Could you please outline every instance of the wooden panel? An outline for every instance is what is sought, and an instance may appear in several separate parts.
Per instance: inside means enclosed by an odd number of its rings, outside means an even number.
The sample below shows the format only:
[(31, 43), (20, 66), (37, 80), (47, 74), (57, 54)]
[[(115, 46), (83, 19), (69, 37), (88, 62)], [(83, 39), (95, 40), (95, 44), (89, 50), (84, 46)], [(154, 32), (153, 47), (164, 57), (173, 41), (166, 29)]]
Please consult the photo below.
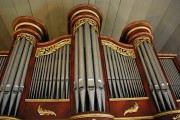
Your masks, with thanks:
[(14, 20), (17, 16), (17, 14), (14, 4), (12, 0), (7, 0), (3, 1), (5, 0), (0, 0), (0, 14), (2, 18), (9, 33), (10, 34), (12, 34), (13, 30), (12, 28), (12, 24)]
[(96, 0), (95, 6), (99, 8), (103, 15), (103, 21), (101, 29), (101, 34), (103, 34), (104, 28), (106, 21), (107, 14), (109, 7), (110, 0)]
[(157, 51), (161, 50), (161, 49), (174, 31), (176, 28), (178, 24), (179, 26), (180, 21), (179, 12), (177, 11), (180, 11), (180, 2), (179, 0), (176, 0), (172, 1), (172, 2), (161, 20), (161, 21), (157, 27), (154, 33), (154, 43)]
[(152, 0), (136, 0), (133, 5), (130, 15), (128, 20), (128, 24), (135, 21), (140, 20), (144, 20), (146, 18), (148, 10), (149, 10), (151, 3)]
[(153, 27), (153, 31), (155, 30), (161, 19), (166, 11), (168, 7), (172, 1), (173, 0), (152, 0), (149, 11), (148, 12), (145, 20), (151, 23), (152, 27)]
[(66, 30), (65, 34), (69, 33), (68, 32), (68, 21), (67, 20), (69, 11), (73, 8), (73, 0), (63, 0), (63, 9), (64, 15), (63, 20), (65, 21), (64, 24), (65, 24), (64, 29)]
[(63, 0), (47, 0), (48, 8), (49, 20), (50, 18), (49, 22), (50, 20), (51, 29), (53, 38), (57, 37), (66, 33), (65, 26), (65, 22), (63, 18), (64, 17), (63, 12)]
[(111, 37), (116, 38), (114, 39), (119, 39), (120, 37), (120, 35), (122, 31), (126, 25), (129, 15), (131, 11), (134, 0), (121, 0), (121, 1), (118, 11), (116, 19), (114, 24), (113, 31)]
[(8, 32), (6, 27), (2, 18), (0, 16), (0, 50), (9, 50), (13, 40), (12, 40), (10, 35), (9, 32)]
[(119, 6), (120, 6), (120, 0), (111, 0), (109, 4), (109, 7), (106, 19), (104, 28), (103, 33), (103, 34), (107, 36), (111, 36), (113, 28), (117, 14)]
[(88, 0), (74, 0), (73, 6), (74, 5), (75, 6), (79, 4), (88, 4)]
[(46, 0), (29, 0), (31, 9), (32, 11), (33, 17), (35, 17), (39, 19), (44, 23), (48, 30), (50, 40), (51, 38), (52, 40), (52, 38), (51, 26), (49, 18), (49, 14), (50, 14), (52, 13), (48, 13), (48, 9), (47, 2)]
[(31, 9), (29, 3), (29, 1), (27, 0), (13, 0), (15, 7), (17, 11), (18, 16), (32, 16)]
[(89, 2), (87, 3), (94, 5), (95, 5), (96, 0), (89, 0)]
[[(177, 49), (180, 44), (179, 36), (180, 34), (180, 24), (179, 24), (176, 29), (171, 36), (167, 41), (163, 47), (162, 48), (160, 52), (166, 52), (164, 53), (172, 52), (176, 50), (176, 47)], [(180, 49), (179, 50), (180, 52)]]

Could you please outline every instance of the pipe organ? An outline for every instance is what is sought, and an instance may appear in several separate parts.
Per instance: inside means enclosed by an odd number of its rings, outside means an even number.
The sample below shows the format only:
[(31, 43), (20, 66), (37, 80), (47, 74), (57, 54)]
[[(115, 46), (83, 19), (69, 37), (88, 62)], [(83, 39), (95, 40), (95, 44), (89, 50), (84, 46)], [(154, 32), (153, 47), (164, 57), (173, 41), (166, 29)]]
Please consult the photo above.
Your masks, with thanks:
[(69, 12), (68, 19), (68, 31), (69, 35), (64, 35), (49, 41), (47, 29), (42, 22), (36, 18), (23, 16), (16, 19), (13, 23), (13, 36), (14, 40), (11, 48), (9, 52), (0, 50), (0, 119), (52, 119), (87, 120), (112, 120), (135, 119), (176, 120), (180, 118), (180, 64), (175, 54), (157, 54), (153, 44), (152, 28), (149, 22), (143, 21), (137, 21), (130, 24), (125, 27), (122, 33), (119, 41), (112, 38), (100, 35), (100, 31), (102, 22), (102, 15), (100, 10), (94, 6), (90, 5), (78, 5)]

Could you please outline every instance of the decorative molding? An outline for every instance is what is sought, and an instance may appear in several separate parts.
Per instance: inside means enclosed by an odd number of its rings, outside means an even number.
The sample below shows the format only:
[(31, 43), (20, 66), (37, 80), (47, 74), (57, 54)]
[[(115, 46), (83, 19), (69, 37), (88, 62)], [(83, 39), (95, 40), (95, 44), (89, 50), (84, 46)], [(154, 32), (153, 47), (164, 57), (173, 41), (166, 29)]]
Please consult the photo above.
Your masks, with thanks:
[(83, 118), (93, 118), (91, 117), (98, 118), (107, 118), (114, 119), (114, 116), (113, 116), (109, 114), (93, 113), (89, 113), (91, 114), (81, 114), (73, 116), (67, 119), (69, 120), (73, 120), (78, 119), (76, 120)]
[(134, 42), (134, 46), (137, 47), (142, 43), (145, 41), (149, 42), (151, 45), (151, 40), (147, 37), (139, 37), (135, 39)]
[(133, 49), (124, 48), (117, 45), (109, 41), (105, 40), (101, 40), (103, 46), (107, 46), (111, 48), (121, 54), (125, 56), (129, 56), (135, 58), (135, 54)]
[(154, 117), (152, 116), (135, 116), (137, 117), (133, 116), (135, 117), (123, 117), (113, 119), (115, 120), (148, 120), (149, 119), (154, 120)]
[(177, 116), (172, 118), (174, 120), (179, 120), (180, 118), (180, 114), (178, 115)]
[(98, 19), (99, 21), (100, 19), (98, 15), (98, 14), (91, 10), (86, 9), (80, 10), (79, 10), (72, 15), (71, 18), (71, 22), (75, 15), (76, 15), (82, 12), (88, 12), (95, 15)]
[(88, 23), (92, 26), (93, 26), (99, 37), (99, 28), (97, 23), (95, 23), (97, 22), (90, 18), (81, 18), (83, 19), (79, 19), (79, 20), (75, 22), (73, 29), (73, 36), (79, 27), (87, 22)]
[(36, 39), (33, 35), (26, 33), (20, 33), (22, 34), (18, 34), (16, 39), (15, 44), (19, 39), (20, 41), (23, 37), (28, 41), (34, 46), (35, 46), (36, 40)]
[(148, 100), (150, 98), (148, 97), (137, 97), (133, 98), (110, 98), (109, 101), (118, 101), (131, 100)]
[(56, 116), (56, 113), (50, 110), (47, 110), (40, 107), (42, 106), (39, 105), (37, 110), (40, 116), (41, 115), (52, 115)]
[(35, 24), (28, 22), (22, 22), (16, 25), (14, 30), (16, 31), (17, 30), (19, 26), (25, 25), (29, 25), (34, 27), (40, 31), (41, 35), (43, 35), (43, 32), (41, 28)]
[(7, 116), (0, 116), (0, 120), (22, 120), (20, 119), (15, 117)]
[(69, 99), (25, 99), (25, 102), (69, 102), (71, 100)]
[(35, 56), (37, 57), (50, 54), (54, 52), (58, 49), (66, 45), (71, 44), (71, 39), (66, 39), (62, 40), (52, 45), (45, 47), (43, 47), (37, 48)]
[(148, 27), (142, 26), (138, 26), (140, 27), (136, 27), (132, 29), (127, 33), (126, 37), (127, 39), (127, 36), (136, 30), (142, 29), (146, 29), (150, 34), (151, 32), (151, 31)]
[(155, 118), (167, 115), (171, 114), (175, 114), (180, 113), (180, 110), (170, 110), (172, 111), (167, 111), (159, 113), (155, 115), (154, 114), (154, 118)]
[(128, 113), (130, 113), (137, 112), (139, 108), (138, 104), (135, 102), (134, 106), (129, 108), (126, 110), (125, 109), (124, 116)]

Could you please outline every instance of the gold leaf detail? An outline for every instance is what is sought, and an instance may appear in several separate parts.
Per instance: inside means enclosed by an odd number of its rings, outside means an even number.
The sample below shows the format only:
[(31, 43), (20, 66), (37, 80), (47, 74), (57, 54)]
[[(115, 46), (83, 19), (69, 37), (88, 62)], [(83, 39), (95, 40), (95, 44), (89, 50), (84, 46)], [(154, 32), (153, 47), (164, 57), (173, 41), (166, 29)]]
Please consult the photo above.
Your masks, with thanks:
[(137, 112), (139, 108), (138, 103), (137, 105), (136, 101), (133, 107), (131, 107), (124, 112), (124, 116), (128, 113), (130, 113)]
[(176, 115), (178, 116), (171, 118), (174, 120), (180, 120), (180, 115)]
[(21, 40), (23, 37), (28, 41), (34, 46), (36, 42), (36, 38), (30, 34), (26, 33), (22, 33), (18, 35), (17, 36), (15, 43), (19, 40)]
[(111, 42), (106, 40), (103, 40), (101, 41), (103, 46), (107, 46), (111, 48), (121, 54), (125, 56), (129, 56), (135, 58), (135, 54), (133, 49), (124, 48), (117, 45)]
[(40, 105), (39, 105), (37, 110), (40, 116), (41, 115), (52, 115), (56, 116), (56, 113), (50, 110), (42, 109)]
[(92, 26), (93, 26), (99, 37), (99, 28), (97, 23), (95, 23), (97, 22), (92, 19), (88, 18), (83, 18), (81, 19), (80, 19), (77, 21), (76, 22), (74, 25), (73, 34), (73, 36), (79, 27), (87, 22), (88, 23)]
[(68, 44), (71, 44), (71, 39), (66, 39), (62, 40), (52, 45), (45, 47), (43, 47), (37, 48), (35, 56), (37, 57), (50, 54), (54, 52), (58, 49)]
[(137, 47), (142, 43), (145, 41), (149, 42), (151, 45), (151, 42), (149, 38), (147, 37), (140, 37), (134, 40), (134, 46)]

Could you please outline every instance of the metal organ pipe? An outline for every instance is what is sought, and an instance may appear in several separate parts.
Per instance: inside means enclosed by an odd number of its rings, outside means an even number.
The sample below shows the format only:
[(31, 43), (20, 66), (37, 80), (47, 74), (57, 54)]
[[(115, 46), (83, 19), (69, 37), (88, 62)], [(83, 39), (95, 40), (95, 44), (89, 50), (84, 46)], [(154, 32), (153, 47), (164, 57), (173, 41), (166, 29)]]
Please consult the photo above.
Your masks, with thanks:
[[(101, 62), (99, 62), (100, 58), (99, 48), (98, 37), (95, 31), (94, 27), (87, 23), (85, 23), (79, 27), (75, 34), (75, 77), (74, 86), (75, 94), (76, 108), (76, 112), (94, 111), (96, 110), (100, 111), (104, 111), (105, 109), (105, 96), (102, 78), (102, 73)], [(97, 107), (95, 106), (95, 102), (97, 102)], [(86, 99), (88, 103), (86, 106)], [(80, 105), (79, 102), (79, 98), (80, 100)]]

